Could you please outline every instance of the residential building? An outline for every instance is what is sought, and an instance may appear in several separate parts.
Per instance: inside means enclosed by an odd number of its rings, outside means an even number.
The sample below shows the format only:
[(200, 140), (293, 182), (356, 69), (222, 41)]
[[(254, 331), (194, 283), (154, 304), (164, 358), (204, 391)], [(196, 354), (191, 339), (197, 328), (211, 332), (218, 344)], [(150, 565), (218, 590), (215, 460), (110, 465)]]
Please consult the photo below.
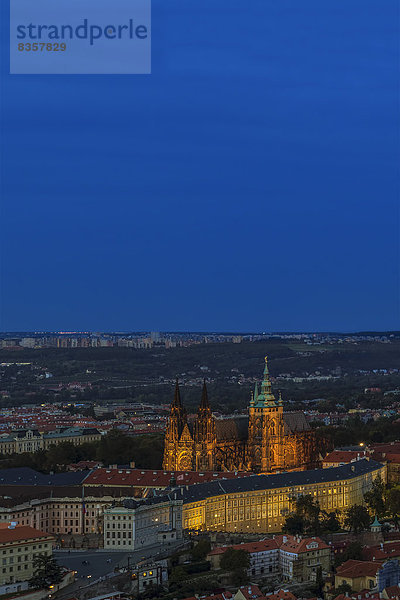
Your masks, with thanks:
[(398, 586), (400, 582), (400, 566), (397, 558), (383, 562), (379, 561), (371, 561), (349, 560), (344, 563), (337, 568), (335, 576), (335, 589), (344, 584), (348, 584), (355, 593), (364, 590), (371, 590), (381, 592), (386, 588), (393, 586)]
[(363, 559), (370, 561), (384, 561), (390, 559), (396, 558), (400, 559), (400, 540), (396, 540), (392, 541), (387, 541), (383, 542), (378, 545), (374, 546), (363, 546)]
[(365, 450), (360, 449), (359, 451), (353, 450), (334, 450), (326, 455), (324, 459), (322, 464), (323, 468), (327, 468), (341, 466), (348, 463), (365, 458), (366, 454)]
[(148, 559), (141, 562), (132, 573), (131, 578), (135, 585), (136, 591), (139, 594), (145, 593), (150, 586), (157, 586), (165, 584), (168, 580), (168, 573), (167, 560), (161, 560), (156, 562), (151, 559)]
[(176, 499), (176, 494), (137, 501), (133, 499), (126, 500), (119, 506), (114, 506), (104, 510), (104, 548), (114, 550), (134, 550), (150, 546), (167, 544), (182, 539), (182, 499)]
[(11, 519), (21, 525), (37, 527), (51, 534), (69, 534), (102, 533), (103, 527), (103, 512), (115, 499), (111, 496), (104, 496), (100, 498), (89, 496), (83, 499), (71, 490), (60, 490), (60, 493), (69, 494), (61, 497), (50, 497), (22, 502), (10, 507), (0, 507), (0, 522), (7, 522)]
[(253, 600), (264, 599), (264, 595), (258, 586), (254, 584), (249, 583), (248, 585), (240, 587), (235, 595), (233, 600)]
[(400, 442), (396, 440), (396, 442), (371, 444), (367, 449), (369, 456), (375, 460), (387, 465), (387, 480), (389, 484), (396, 484), (400, 483)]
[(295, 596), (290, 591), (281, 589), (273, 593), (269, 593), (265, 594), (265, 596), (266, 600), (297, 600)]
[(302, 538), (299, 536), (285, 535), (275, 536), (279, 549), (279, 566), (281, 575), (284, 581), (294, 581), (298, 582), (315, 581), (317, 572), (319, 568), (326, 574), (330, 571), (331, 565), (331, 549), (324, 541), (317, 537)]
[(290, 535), (278, 535), (270, 539), (254, 542), (238, 544), (233, 546), (224, 546), (215, 548), (208, 553), (207, 558), (214, 568), (219, 568), (221, 558), (227, 549), (243, 550), (249, 553), (250, 565), (248, 571), (248, 576), (278, 577), (283, 581), (290, 581), (302, 582), (315, 580), (317, 570), (320, 566), (323, 572), (328, 573), (331, 566), (331, 548), (319, 538), (313, 537), (303, 538)]
[(216, 547), (208, 553), (207, 558), (214, 569), (220, 568), (220, 561), (225, 552), (228, 548), (232, 548), (236, 550), (242, 550), (249, 553), (250, 565), (247, 572), (249, 576), (254, 576), (273, 577), (279, 575), (279, 552), (277, 543), (275, 539), (270, 539), (257, 542), (242, 543), (231, 546), (224, 546)]
[(25, 581), (31, 578), (34, 573), (34, 559), (40, 555), (51, 556), (54, 537), (49, 534), (27, 526), (20, 526), (13, 523), (7, 524), (0, 524), (0, 585), (21, 581)]

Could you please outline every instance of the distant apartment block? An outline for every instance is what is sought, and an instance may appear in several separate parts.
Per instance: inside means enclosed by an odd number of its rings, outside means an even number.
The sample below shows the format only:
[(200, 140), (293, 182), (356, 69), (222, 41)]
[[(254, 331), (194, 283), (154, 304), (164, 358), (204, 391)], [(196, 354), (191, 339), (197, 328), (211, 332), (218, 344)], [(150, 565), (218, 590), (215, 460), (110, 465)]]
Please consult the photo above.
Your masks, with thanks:
[(57, 445), (63, 442), (69, 442), (75, 445), (80, 445), (84, 443), (99, 441), (101, 438), (101, 434), (96, 428), (64, 427), (48, 433), (42, 433), (35, 429), (31, 429), (17, 430), (10, 433), (5, 433), (0, 435), (0, 454), (19, 454), (27, 452), (35, 452), (42, 449), (46, 450), (53, 445)]

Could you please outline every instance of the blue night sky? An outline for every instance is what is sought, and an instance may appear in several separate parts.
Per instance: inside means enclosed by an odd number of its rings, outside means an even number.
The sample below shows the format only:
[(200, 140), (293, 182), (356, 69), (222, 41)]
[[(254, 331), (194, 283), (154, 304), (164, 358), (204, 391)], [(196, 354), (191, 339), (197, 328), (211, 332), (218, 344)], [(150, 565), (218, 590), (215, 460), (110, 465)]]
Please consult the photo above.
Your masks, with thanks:
[(233, 331), (398, 329), (398, 194), (399, 188), (398, 31), (398, 0), (152, 0), (152, 76), (8, 76), (8, 52), (2, 54), (3, 159), (2, 242), (2, 330), (208, 330)]

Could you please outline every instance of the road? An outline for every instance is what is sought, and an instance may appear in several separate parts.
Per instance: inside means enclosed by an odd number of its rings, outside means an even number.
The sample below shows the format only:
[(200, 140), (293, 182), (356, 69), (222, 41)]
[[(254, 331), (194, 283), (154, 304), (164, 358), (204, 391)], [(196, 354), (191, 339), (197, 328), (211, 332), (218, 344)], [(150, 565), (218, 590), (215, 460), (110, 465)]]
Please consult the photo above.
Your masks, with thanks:
[[(123, 551), (83, 550), (67, 552), (69, 550), (54, 550), (54, 556), (60, 565), (76, 572), (76, 578), (74, 583), (64, 589), (76, 589), (88, 585), (98, 579), (114, 572), (116, 567), (122, 567), (133, 566), (142, 560), (149, 558), (158, 559), (162, 558), (174, 552), (174, 548), (182, 547), (182, 539), (167, 546), (162, 546), (158, 545), (129, 552)], [(85, 561), (90, 564), (81, 564)]]
[[(54, 556), (57, 560), (59, 564), (77, 572), (76, 579), (83, 584), (87, 584), (114, 571), (115, 567), (120, 566), (127, 566), (129, 561), (130, 565), (134, 565), (143, 558), (149, 558), (154, 557), (161, 547), (159, 546), (128, 552), (108, 551), (98, 551), (94, 550), (82, 551), (73, 551), (69, 552), (64, 550), (54, 552)], [(81, 564), (85, 560), (90, 564)]]

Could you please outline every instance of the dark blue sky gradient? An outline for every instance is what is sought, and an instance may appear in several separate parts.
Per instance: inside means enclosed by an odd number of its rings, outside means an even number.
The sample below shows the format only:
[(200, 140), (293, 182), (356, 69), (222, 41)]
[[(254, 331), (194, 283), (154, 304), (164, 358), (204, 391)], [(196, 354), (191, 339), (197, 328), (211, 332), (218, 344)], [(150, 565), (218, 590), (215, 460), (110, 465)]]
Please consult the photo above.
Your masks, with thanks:
[(152, 76), (4, 76), (2, 91), (3, 116), (2, 297), (2, 330), (354, 330), (398, 328), (398, 198), (399, 184), (398, 35), (398, 0), (153, 0)]

